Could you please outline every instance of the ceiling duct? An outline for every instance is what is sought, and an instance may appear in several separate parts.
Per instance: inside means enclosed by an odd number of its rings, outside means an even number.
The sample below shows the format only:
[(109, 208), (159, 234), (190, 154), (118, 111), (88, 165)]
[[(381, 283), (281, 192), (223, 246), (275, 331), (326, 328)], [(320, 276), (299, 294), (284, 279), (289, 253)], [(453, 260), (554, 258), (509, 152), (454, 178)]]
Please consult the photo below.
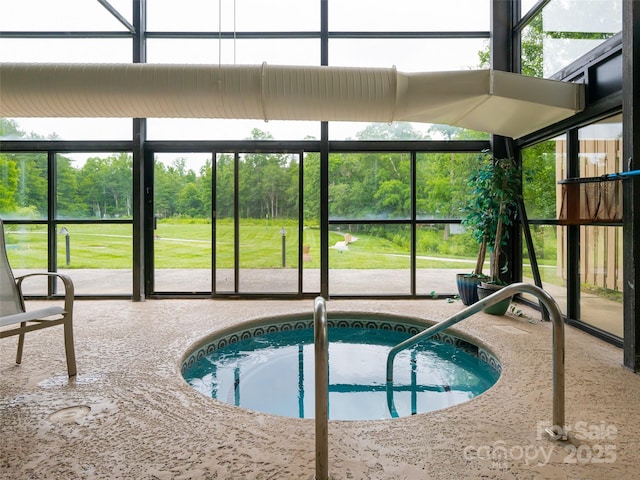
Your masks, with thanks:
[(484, 70), (414, 73), (401, 73), (392, 68), (313, 67), (309, 66), (156, 64), (61, 64), (1, 63), (0, 68), (0, 117), (87, 117), (196, 118), (381, 122), (405, 121), (452, 125), (517, 138), (569, 117), (584, 108), (584, 85), (536, 78), (498, 71)]

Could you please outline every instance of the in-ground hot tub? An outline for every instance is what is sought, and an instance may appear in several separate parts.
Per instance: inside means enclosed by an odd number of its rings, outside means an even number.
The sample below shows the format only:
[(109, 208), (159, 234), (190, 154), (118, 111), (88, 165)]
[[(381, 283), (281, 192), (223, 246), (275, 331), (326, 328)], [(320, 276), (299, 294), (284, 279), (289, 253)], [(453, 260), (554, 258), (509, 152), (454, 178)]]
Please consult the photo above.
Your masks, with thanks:
[[(426, 328), (423, 323), (408, 318), (348, 313), (333, 315), (329, 320), (329, 418), (333, 420), (371, 420), (425, 413), (467, 401), (489, 389), (500, 377), (501, 365), (491, 352), (470, 339), (442, 333), (399, 353), (394, 362), (394, 380), (392, 390), (395, 409), (392, 416), (387, 400), (386, 367), (387, 354), (392, 347)], [(191, 386), (205, 395), (236, 406), (272, 414), (298, 418), (314, 418), (314, 371), (313, 318), (290, 316), (252, 322), (204, 339), (193, 346), (184, 356), (181, 369), (184, 378)]]

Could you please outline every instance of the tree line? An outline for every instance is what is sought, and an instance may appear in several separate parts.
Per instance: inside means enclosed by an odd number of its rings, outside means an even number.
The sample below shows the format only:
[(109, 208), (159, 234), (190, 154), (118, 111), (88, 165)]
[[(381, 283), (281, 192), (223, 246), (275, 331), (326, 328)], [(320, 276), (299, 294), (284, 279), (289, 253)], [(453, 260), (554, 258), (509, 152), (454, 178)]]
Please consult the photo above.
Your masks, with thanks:
[[(329, 161), (329, 214), (333, 219), (410, 219), (412, 203), (411, 160), (408, 153), (331, 153)], [(296, 219), (302, 205), (305, 223), (318, 225), (320, 206), (320, 158), (318, 152), (308, 152), (301, 157), (297, 154), (268, 153), (242, 154), (238, 157), (237, 182), (239, 193), (238, 213), (243, 218)], [(89, 156), (81, 166), (74, 166), (74, 161), (63, 154), (56, 154), (55, 169), (56, 215), (60, 218), (130, 218), (132, 214), (132, 157), (130, 153)], [(236, 158), (231, 154), (220, 154), (214, 159), (207, 159), (197, 171), (188, 168), (186, 159), (177, 156), (170, 164), (154, 161), (154, 213), (162, 217), (210, 218), (215, 204), (216, 218), (233, 217)], [(469, 196), (467, 180), (481, 154), (457, 153), (418, 153), (415, 168), (416, 215), (420, 219), (457, 219)], [(46, 218), (48, 206), (48, 162), (46, 153), (1, 152), (0, 157), (0, 213), (21, 218)], [(527, 151), (527, 161), (523, 173), (526, 187), (538, 200), (533, 207), (533, 218), (555, 218), (555, 194), (548, 187), (555, 182), (555, 161), (548, 161), (553, 145), (544, 143)], [(399, 123), (389, 125), (371, 124), (357, 134), (357, 140), (379, 139), (400, 140), (423, 138), (470, 139), (482, 134), (450, 127), (434, 126), (425, 134), (418, 133), (410, 124)], [(253, 129), (251, 139), (271, 139), (268, 133)], [(11, 128), (19, 132), (18, 126), (11, 120), (2, 120), (4, 130)], [(300, 174), (303, 178), (302, 199), (299, 195)]]

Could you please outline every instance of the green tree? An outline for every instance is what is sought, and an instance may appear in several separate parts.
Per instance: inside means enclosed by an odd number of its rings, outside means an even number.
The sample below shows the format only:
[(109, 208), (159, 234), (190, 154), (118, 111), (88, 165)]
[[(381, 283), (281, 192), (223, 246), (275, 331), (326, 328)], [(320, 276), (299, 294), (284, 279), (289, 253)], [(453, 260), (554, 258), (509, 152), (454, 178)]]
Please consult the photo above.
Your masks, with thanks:
[(300, 203), (299, 192), (299, 184), (300, 166), (297, 155), (289, 155), (288, 158), (285, 171), (284, 192), (284, 206), (285, 210), (282, 213), (288, 218), (297, 218), (299, 214)]
[(15, 120), (4, 118), (0, 118), (0, 139), (20, 139), (25, 137), (26, 133), (20, 129), (19, 125)]
[[(522, 31), (521, 42), (522, 51), (521, 54), (521, 73), (528, 76), (543, 77), (543, 41), (544, 37), (542, 21), (542, 15), (536, 15)], [(490, 68), (490, 45), (486, 41), (484, 49), (478, 52), (479, 64), (479, 68), (485, 69)]]
[(195, 183), (187, 183), (181, 190), (179, 194), (177, 205), (181, 214), (191, 217), (195, 217), (202, 216), (203, 206), (201, 195)]
[(181, 214), (179, 203), (180, 193), (190, 180), (195, 180), (195, 175), (192, 171), (187, 171), (185, 158), (176, 158), (168, 166), (160, 162), (156, 159), (154, 163), (154, 201), (155, 213), (163, 217), (170, 217)]
[(544, 52), (543, 45), (544, 37), (542, 21), (542, 15), (537, 15), (532, 20), (522, 31), (521, 44), (522, 48), (521, 55), (521, 74), (536, 77), (544, 77)]
[(459, 218), (462, 209), (466, 203), (470, 190), (468, 183), (469, 166), (477, 159), (477, 154), (451, 153), (433, 153), (431, 154), (420, 154), (417, 159), (416, 169), (417, 211), (419, 217), (426, 218)]
[(64, 217), (74, 217), (83, 216), (88, 210), (84, 199), (78, 189), (78, 169), (73, 167), (71, 159), (63, 155), (56, 155), (57, 182), (56, 186), (57, 200), (57, 214)]
[[(239, 170), (240, 179), (240, 198), (243, 204), (242, 212), (245, 217), (252, 218), (263, 218), (267, 215), (271, 218), (285, 218), (293, 214), (297, 207), (297, 176), (298, 164), (293, 157), (283, 154), (247, 154), (242, 157)], [(294, 172), (293, 177), (289, 172)]]
[[(241, 201), (241, 214), (247, 218), (284, 218), (297, 216), (298, 202), (298, 162), (295, 156), (285, 154), (263, 153), (253, 153), (240, 156), (239, 173), (239, 197)], [(271, 134), (253, 128), (251, 140), (265, 140), (273, 138)]]
[(233, 218), (234, 210), (234, 160), (233, 156), (225, 154), (219, 154), (216, 159), (215, 168), (216, 186), (215, 184), (216, 206), (216, 218)]
[(411, 197), (410, 186), (398, 179), (392, 179), (383, 181), (374, 196), (380, 203), (382, 207), (389, 210), (392, 216), (397, 217), (405, 218), (409, 216), (411, 211)]
[(410, 215), (411, 177), (410, 155), (398, 153), (372, 153), (338, 154), (330, 155), (329, 176), (330, 215), (334, 218), (406, 218)]
[(525, 148), (522, 153), (523, 198), (527, 206), (527, 217), (533, 219), (556, 219), (556, 143), (553, 139)]
[(48, 209), (48, 167), (46, 154), (34, 153), (20, 153), (15, 155), (16, 163), (20, 171), (20, 179), (17, 194), (17, 200), (20, 207), (27, 207), (36, 212), (41, 217), (46, 217)]
[(19, 207), (15, 197), (18, 188), (19, 180), (19, 171), (14, 160), (9, 155), (0, 154), (0, 215), (5, 215), (13, 212)]
[(201, 211), (200, 216), (207, 218), (211, 218), (212, 206), (213, 180), (213, 172), (211, 159), (206, 159), (205, 165), (200, 168), (200, 174), (196, 180), (196, 184), (198, 189), (201, 203)]
[[(331, 217), (336, 218), (361, 217), (372, 212), (371, 198), (377, 189), (375, 182), (377, 174), (376, 167), (378, 163), (367, 161), (363, 154), (331, 154), (329, 161), (329, 213)], [(369, 182), (369, 189), (364, 185)]]
[(405, 122), (394, 122), (390, 124), (384, 123), (373, 123), (368, 125), (356, 134), (357, 140), (414, 140), (429, 139), (426, 137), (415, 129), (411, 123)]
[(101, 218), (131, 215), (132, 175), (132, 157), (125, 152), (105, 158), (92, 157), (87, 160), (78, 175), (78, 188), (83, 192), (89, 215)]
[(311, 152), (304, 155), (302, 167), (304, 184), (303, 189), (304, 200), (303, 205), (304, 211), (303, 214), (305, 225), (319, 225), (320, 219), (320, 155), (315, 152)]
[(428, 133), (433, 134), (436, 136), (440, 136), (447, 140), (451, 140), (456, 138), (459, 135), (462, 128), (448, 125), (434, 124), (428, 129)]

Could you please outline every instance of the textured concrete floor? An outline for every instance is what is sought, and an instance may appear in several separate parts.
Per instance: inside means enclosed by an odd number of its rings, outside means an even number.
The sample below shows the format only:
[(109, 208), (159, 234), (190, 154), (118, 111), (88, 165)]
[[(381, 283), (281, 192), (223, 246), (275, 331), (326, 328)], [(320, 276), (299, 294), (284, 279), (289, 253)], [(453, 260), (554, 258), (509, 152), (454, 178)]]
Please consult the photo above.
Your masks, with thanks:
[[(22, 366), (13, 364), (15, 337), (0, 342), (0, 479), (310, 479), (314, 473), (314, 422), (247, 411), (206, 398), (185, 384), (179, 373), (180, 360), (190, 346), (210, 333), (265, 316), (312, 312), (312, 301), (152, 300), (141, 303), (105, 300), (76, 302), (75, 332), (79, 375), (73, 382), (66, 379), (61, 328), (46, 329), (28, 335)], [(571, 430), (568, 442), (551, 441), (541, 429), (551, 422), (551, 324), (539, 321), (539, 315), (522, 308), (531, 318), (479, 314), (461, 323), (455, 330), (490, 348), (502, 362), (503, 373), (495, 387), (469, 402), (435, 412), (391, 420), (329, 423), (329, 469), (334, 479), (450, 479), (471, 478), (524, 479), (640, 479), (640, 377), (622, 368), (622, 351), (570, 327), (566, 327), (566, 423)], [(464, 308), (459, 302), (433, 301), (332, 301), (327, 302), (329, 314), (351, 311), (396, 314), (437, 322)]]

